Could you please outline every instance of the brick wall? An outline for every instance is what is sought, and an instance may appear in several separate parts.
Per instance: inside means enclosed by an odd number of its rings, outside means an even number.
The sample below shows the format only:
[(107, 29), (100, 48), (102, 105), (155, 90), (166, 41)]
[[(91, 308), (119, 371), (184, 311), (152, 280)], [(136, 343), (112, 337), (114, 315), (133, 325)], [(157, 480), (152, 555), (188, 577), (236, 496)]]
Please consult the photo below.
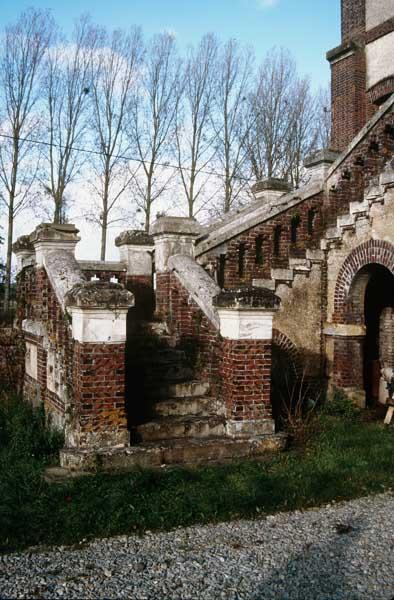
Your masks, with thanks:
[(24, 364), (24, 351), (23, 338), (18, 330), (11, 328), (0, 328), (0, 388), (11, 389), (18, 392), (21, 391), (21, 381), (23, 380)]
[(74, 342), (73, 367), (73, 409), (76, 416), (76, 424), (75, 428), (78, 432), (78, 444), (82, 446), (89, 444), (92, 439), (96, 443), (105, 445), (106, 434), (111, 433), (111, 444), (113, 444), (113, 435), (118, 433), (121, 440), (127, 429), (127, 424), (125, 408), (125, 344), (95, 344)]
[(345, 42), (365, 32), (366, 22), (366, 11), (365, 0), (341, 0), (341, 13), (342, 11), (341, 25), (342, 41)]
[[(228, 242), (225, 254), (223, 288), (230, 288), (242, 285), (251, 285), (253, 279), (271, 279), (271, 268), (288, 268), (290, 257), (297, 258), (305, 257), (306, 248), (317, 248), (320, 237), (323, 230), (323, 224), (321, 212), (322, 195), (318, 194), (304, 201), (269, 221), (253, 227)], [(220, 268), (220, 259), (216, 258), (212, 252), (208, 257), (204, 257), (204, 262), (214, 271), (218, 272)], [(297, 219), (297, 241), (293, 244), (291, 239), (292, 223), (293, 219)], [(280, 238), (276, 254), (275, 251), (275, 237), (279, 227), (280, 229)], [(240, 248), (243, 248), (243, 262), (242, 275), (240, 272)], [(261, 251), (258, 257), (256, 252), (258, 243), (261, 243)], [(313, 221), (312, 228), (310, 228), (310, 220), (313, 214)]]
[(243, 421), (272, 419), (271, 396), (271, 342), (252, 340), (223, 340), (222, 347), (222, 359), (220, 369), (220, 373), (222, 380), (222, 396), (226, 405), (228, 418), (234, 421)]

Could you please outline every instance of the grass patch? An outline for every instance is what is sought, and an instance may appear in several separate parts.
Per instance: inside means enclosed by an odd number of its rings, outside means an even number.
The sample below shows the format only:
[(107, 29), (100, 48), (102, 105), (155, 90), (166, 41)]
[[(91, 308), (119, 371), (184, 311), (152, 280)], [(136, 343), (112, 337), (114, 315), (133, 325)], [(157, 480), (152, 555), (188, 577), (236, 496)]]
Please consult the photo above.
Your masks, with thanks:
[(251, 461), (192, 469), (177, 468), (155, 471), (137, 470), (130, 473), (98, 474), (57, 484), (47, 484), (42, 477), (45, 466), (53, 462), (62, 438), (45, 430), (43, 413), (16, 399), (0, 402), (0, 550), (4, 552), (39, 544), (73, 544), (87, 539), (148, 530), (161, 530), (198, 523), (214, 522), (315, 506), (335, 500), (348, 499), (385, 490), (392, 486), (394, 469), (393, 431), (373, 422), (365, 423), (351, 410), (348, 414), (337, 407), (331, 413), (326, 411), (318, 416), (319, 426), (311, 443), (302, 451), (295, 449), (261, 462)]

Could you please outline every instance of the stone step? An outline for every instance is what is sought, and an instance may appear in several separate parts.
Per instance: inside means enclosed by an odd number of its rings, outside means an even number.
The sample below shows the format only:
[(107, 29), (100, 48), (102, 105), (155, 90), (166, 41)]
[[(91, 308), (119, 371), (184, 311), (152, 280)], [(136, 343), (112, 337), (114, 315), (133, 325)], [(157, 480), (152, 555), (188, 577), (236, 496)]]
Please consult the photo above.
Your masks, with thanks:
[(94, 472), (99, 468), (103, 470), (131, 470), (137, 468), (158, 468), (168, 465), (191, 465), (222, 462), (244, 458), (251, 459), (261, 457), (269, 453), (281, 451), (286, 447), (287, 438), (285, 434), (280, 433), (244, 439), (235, 439), (227, 437), (213, 437), (202, 439), (193, 438), (173, 440), (166, 440), (152, 444), (140, 444), (124, 448), (112, 449), (103, 449), (89, 452), (72, 448), (65, 448), (60, 451), (61, 468), (71, 471)]
[(253, 279), (252, 282), (252, 286), (260, 288), (263, 288), (275, 291), (276, 287), (275, 282), (273, 279)]
[(294, 273), (293, 269), (271, 269), (271, 278), (276, 281), (274, 282), (277, 283), (285, 283), (292, 282), (294, 279)]
[(209, 383), (196, 380), (189, 380), (187, 381), (169, 384), (160, 385), (160, 397), (166, 400), (168, 399), (198, 397), (209, 395), (209, 391), (210, 387)]
[(225, 421), (224, 417), (216, 415), (212, 415), (207, 417), (190, 416), (172, 417), (162, 417), (141, 425), (135, 428), (136, 439), (142, 442), (152, 442), (162, 440), (167, 440), (181, 438), (202, 438), (225, 435)]
[(354, 228), (355, 224), (355, 217), (352, 213), (347, 215), (342, 215), (337, 218), (337, 228), (341, 229), (345, 229)]
[(311, 261), (306, 258), (289, 258), (289, 266), (293, 273), (302, 274), (309, 274), (311, 269)]
[(223, 403), (214, 398), (207, 396), (201, 397), (192, 397), (176, 398), (157, 402), (153, 407), (154, 414), (159, 417), (196, 416), (224, 415), (225, 409)]

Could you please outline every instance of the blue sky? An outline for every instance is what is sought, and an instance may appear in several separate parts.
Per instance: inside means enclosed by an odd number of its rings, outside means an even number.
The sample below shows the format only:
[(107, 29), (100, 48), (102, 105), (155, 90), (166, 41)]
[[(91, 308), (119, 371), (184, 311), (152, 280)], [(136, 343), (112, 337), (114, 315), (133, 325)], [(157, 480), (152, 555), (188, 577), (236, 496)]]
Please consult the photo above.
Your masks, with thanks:
[(89, 12), (97, 23), (111, 27), (126, 27), (132, 24), (141, 26), (147, 36), (165, 29), (175, 32), (181, 48), (196, 41), (206, 32), (213, 31), (222, 39), (233, 37), (243, 43), (251, 45), (255, 50), (257, 60), (273, 45), (290, 48), (297, 61), (300, 72), (310, 75), (316, 87), (329, 81), (329, 69), (325, 59), (325, 52), (340, 43), (340, 0), (70, 0), (3, 0), (0, 4), (0, 26), (16, 19), (21, 10), (31, 5), (38, 7), (51, 9), (57, 22), (67, 31), (72, 27), (73, 19), (83, 12)]

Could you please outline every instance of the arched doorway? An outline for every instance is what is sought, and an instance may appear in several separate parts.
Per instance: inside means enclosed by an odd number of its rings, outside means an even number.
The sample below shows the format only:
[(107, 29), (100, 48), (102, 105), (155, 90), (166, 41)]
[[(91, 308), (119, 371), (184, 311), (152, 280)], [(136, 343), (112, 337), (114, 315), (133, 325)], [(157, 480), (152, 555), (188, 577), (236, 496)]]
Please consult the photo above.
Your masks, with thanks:
[(366, 332), (364, 347), (364, 362), (363, 376), (367, 405), (373, 405), (377, 403), (382, 392), (380, 369), (384, 366), (393, 366), (393, 358), (390, 354), (390, 343), (394, 331), (390, 331), (392, 320), (389, 316), (393, 314), (394, 304), (394, 276), (385, 266), (373, 264), (365, 268), (369, 275), (364, 297), (364, 313)]
[(354, 249), (343, 264), (340, 270), (335, 290), (333, 322), (336, 331), (333, 336), (333, 363), (332, 380), (335, 385), (345, 390), (352, 397), (356, 399), (364, 398), (367, 404), (372, 405), (386, 399), (386, 387), (379, 373), (382, 367), (394, 367), (393, 335), (394, 337), (394, 246), (388, 242), (379, 240), (370, 240)]

